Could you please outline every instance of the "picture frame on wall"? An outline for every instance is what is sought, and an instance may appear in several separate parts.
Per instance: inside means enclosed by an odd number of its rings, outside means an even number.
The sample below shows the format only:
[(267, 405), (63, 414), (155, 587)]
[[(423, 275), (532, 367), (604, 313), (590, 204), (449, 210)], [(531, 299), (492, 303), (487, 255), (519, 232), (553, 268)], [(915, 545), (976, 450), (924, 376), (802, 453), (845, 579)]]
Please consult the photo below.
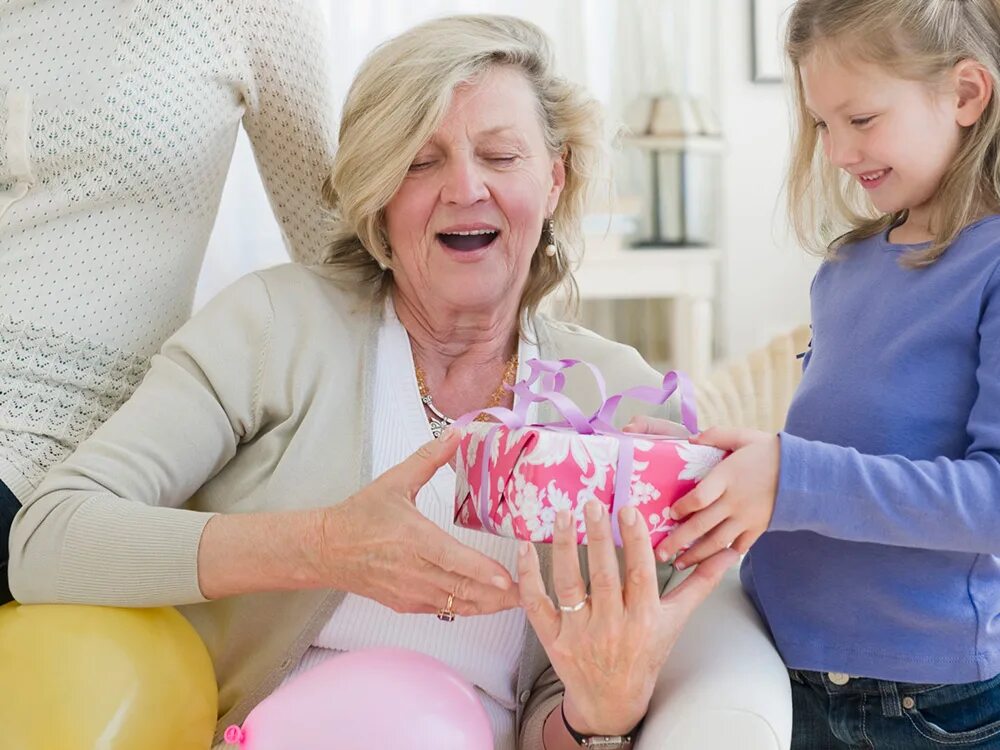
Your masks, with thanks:
[(789, 10), (795, 0), (751, 0), (751, 47), (752, 81), (763, 83), (782, 83), (784, 74), (784, 61), (783, 40)]

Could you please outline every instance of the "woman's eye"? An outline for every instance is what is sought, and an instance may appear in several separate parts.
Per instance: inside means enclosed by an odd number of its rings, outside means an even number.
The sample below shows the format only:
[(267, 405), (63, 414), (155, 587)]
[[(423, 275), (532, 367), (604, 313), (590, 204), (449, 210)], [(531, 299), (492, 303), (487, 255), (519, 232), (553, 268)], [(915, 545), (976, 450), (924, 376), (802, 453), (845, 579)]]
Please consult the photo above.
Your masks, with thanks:
[(826, 122), (817, 120), (813, 122), (815, 130), (825, 130), (827, 127)]
[(434, 161), (426, 160), (421, 161), (419, 160), (412, 163), (409, 168), (409, 172), (414, 172), (421, 171), (430, 167)]
[(875, 118), (875, 116), (870, 116), (866, 117), (853, 118), (850, 123), (855, 126), (862, 127), (871, 123)]
[(513, 155), (495, 155), (486, 157), (489, 162), (500, 165), (508, 165), (512, 164), (516, 161), (517, 157)]

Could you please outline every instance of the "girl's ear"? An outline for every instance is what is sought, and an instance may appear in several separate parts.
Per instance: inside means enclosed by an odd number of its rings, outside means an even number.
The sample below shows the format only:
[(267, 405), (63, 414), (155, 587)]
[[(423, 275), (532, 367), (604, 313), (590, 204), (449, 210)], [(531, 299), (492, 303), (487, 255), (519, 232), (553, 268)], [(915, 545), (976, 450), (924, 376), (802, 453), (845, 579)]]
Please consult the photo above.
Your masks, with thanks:
[(980, 63), (973, 60), (964, 60), (957, 63), (953, 71), (953, 79), (955, 83), (956, 101), (956, 123), (962, 127), (970, 127), (976, 123), (982, 115), (989, 103), (993, 95), (993, 80), (987, 68)]

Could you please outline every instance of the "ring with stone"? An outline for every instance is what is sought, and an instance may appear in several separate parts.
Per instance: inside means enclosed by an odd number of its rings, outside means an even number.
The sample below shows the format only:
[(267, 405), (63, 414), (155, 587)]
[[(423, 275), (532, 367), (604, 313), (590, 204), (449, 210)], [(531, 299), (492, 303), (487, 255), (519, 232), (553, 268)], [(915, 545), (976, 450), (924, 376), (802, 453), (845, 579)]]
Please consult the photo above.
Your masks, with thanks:
[(444, 622), (453, 622), (456, 615), (452, 608), (454, 604), (455, 597), (455, 593), (450, 593), (445, 607), (439, 610), (436, 615), (436, 618)]

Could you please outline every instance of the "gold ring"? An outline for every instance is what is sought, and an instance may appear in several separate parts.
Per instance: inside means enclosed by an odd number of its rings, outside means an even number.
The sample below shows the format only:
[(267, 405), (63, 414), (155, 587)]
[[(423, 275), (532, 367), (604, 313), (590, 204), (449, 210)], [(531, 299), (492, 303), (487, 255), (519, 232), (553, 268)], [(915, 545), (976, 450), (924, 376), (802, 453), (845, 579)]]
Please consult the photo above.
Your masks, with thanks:
[(436, 615), (436, 618), (444, 622), (453, 622), (456, 615), (452, 608), (454, 603), (455, 597), (455, 593), (450, 593), (445, 607), (439, 610)]
[(563, 612), (573, 613), (582, 610), (588, 602), (590, 597), (588, 592), (581, 601), (573, 605), (559, 605), (559, 609)]

